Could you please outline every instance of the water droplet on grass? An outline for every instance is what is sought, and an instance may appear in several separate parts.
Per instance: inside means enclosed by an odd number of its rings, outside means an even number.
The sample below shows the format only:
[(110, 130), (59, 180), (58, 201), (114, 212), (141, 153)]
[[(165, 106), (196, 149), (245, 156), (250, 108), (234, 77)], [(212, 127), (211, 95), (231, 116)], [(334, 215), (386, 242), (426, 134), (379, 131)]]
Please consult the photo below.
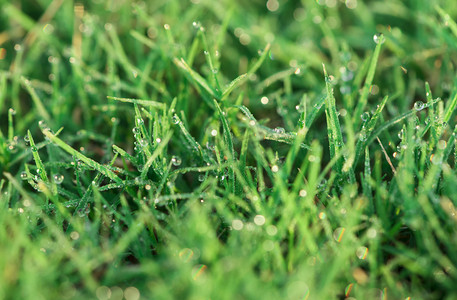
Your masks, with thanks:
[(368, 121), (370, 117), (370, 113), (368, 112), (364, 112), (364, 113), (360, 115), (362, 116), (360, 116), (362, 121), (364, 122)]
[(417, 111), (421, 111), (425, 106), (425, 104), (421, 101), (416, 101), (414, 105), (414, 109)]
[(384, 38), (383, 34), (375, 34), (373, 37), (374, 42), (377, 44), (383, 44), (385, 42), (385, 38)]
[(171, 161), (174, 166), (180, 166), (182, 162), (181, 158), (177, 156), (172, 156), (172, 157)]
[(61, 184), (63, 182), (64, 178), (64, 176), (60, 174), (55, 174), (53, 178), (54, 178), (54, 182), (57, 184)]
[(176, 115), (175, 114), (172, 118), (173, 125), (174, 124), (178, 124), (180, 121), (179, 117)]
[(146, 147), (148, 145), (148, 141), (145, 139), (141, 139), (140, 138), (139, 143), (142, 147)]
[(26, 180), (28, 177), (27, 173), (24, 171), (22, 172), (21, 172), (20, 176), (22, 180)]
[(333, 233), (333, 237), (337, 242), (341, 242), (342, 239), (345, 231), (345, 228), (344, 227), (340, 227), (336, 229), (335, 230)]
[(363, 142), (365, 142), (367, 140), (367, 136), (365, 132), (361, 132), (359, 135), (359, 140)]
[(328, 75), (330, 76), (326, 76), (325, 79), (326, 83), (332, 84), (332, 85), (336, 84), (336, 80), (334, 76), (332, 75)]
[(362, 246), (360, 247), (356, 250), (356, 254), (358, 258), (362, 260), (366, 259), (366, 258), (368, 254), (368, 248), (366, 247)]
[(283, 134), (285, 133), (285, 129), (281, 127), (276, 127), (274, 130), (275, 132), (279, 134)]
[(12, 108), (11, 107), (8, 111), (10, 115), (15, 115), (16, 114), (16, 110), (15, 110)]

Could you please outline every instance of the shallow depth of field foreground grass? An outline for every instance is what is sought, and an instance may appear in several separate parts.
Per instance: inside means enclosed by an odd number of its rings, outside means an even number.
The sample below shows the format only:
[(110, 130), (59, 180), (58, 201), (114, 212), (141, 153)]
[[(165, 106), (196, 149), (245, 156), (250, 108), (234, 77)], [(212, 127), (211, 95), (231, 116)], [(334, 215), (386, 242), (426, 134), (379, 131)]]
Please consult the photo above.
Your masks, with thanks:
[(0, 0), (0, 299), (359, 299), (457, 299), (457, 175), (456, 171), (457, 41), (457, 6), (451, 0), (363, 0), (241, 1), (184, 0), (124, 1)]

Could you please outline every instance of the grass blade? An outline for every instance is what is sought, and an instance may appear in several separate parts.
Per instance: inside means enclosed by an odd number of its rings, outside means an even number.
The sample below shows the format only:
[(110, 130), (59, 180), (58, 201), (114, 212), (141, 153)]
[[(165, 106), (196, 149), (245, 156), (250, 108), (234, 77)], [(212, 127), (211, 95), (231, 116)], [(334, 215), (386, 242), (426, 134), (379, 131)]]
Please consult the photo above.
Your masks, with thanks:
[(47, 137), (54, 143), (68, 153), (73, 156), (77, 159), (83, 162), (90, 167), (95, 169), (101, 173), (105, 176), (111, 179), (117, 183), (122, 183), (122, 180), (113, 172), (108, 168), (87, 157), (67, 144), (55, 135), (50, 132), (48, 129), (43, 130), (43, 134)]

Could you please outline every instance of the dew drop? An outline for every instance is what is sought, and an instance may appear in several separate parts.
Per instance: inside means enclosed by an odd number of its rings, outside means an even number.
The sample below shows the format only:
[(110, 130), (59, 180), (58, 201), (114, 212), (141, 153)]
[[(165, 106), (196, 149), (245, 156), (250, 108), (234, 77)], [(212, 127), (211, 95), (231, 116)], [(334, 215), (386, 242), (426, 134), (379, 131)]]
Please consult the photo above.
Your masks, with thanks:
[(180, 166), (182, 162), (182, 159), (180, 157), (176, 156), (172, 156), (172, 157), (171, 161), (174, 166)]
[(43, 129), (47, 129), (49, 128), (46, 123), (45, 121), (41, 120), (40, 120), (38, 124), (39, 124), (40, 129), (45, 130)]
[(337, 242), (341, 242), (342, 239), (345, 231), (345, 228), (344, 227), (340, 227), (336, 229), (335, 230), (333, 233), (333, 237)]
[(359, 140), (363, 142), (365, 142), (367, 140), (367, 136), (365, 132), (361, 132), (359, 135)]
[(175, 114), (172, 118), (173, 125), (174, 124), (178, 124), (180, 121), (179, 117), (176, 115)]
[(15, 115), (16, 114), (16, 110), (15, 110), (12, 108), (11, 107), (8, 111), (10, 115)]
[(54, 178), (54, 182), (57, 184), (61, 184), (63, 182), (64, 178), (64, 176), (60, 174), (55, 174), (53, 178)]
[(334, 76), (332, 75), (328, 75), (330, 76), (326, 76), (325, 79), (326, 82), (333, 85), (336, 84), (336, 80)]
[(368, 249), (369, 248), (363, 246), (359, 247), (356, 251), (356, 254), (359, 259), (363, 260), (367, 258), (368, 253)]
[(360, 115), (362, 116), (360, 116), (362, 121), (364, 122), (368, 121), (370, 117), (370, 113), (368, 112), (364, 112), (364, 113)]
[(24, 135), (24, 140), (27, 146), (31, 145), (30, 144), (30, 140), (28, 135), (26, 135), (25, 137)]
[(133, 133), (135, 134), (139, 134), (140, 132), (139, 128), (138, 127), (134, 127), (132, 130)]
[(425, 104), (421, 101), (416, 101), (414, 105), (414, 109), (417, 111), (421, 111), (425, 106)]
[(140, 138), (139, 143), (142, 147), (146, 147), (148, 145), (148, 141), (145, 139), (141, 139)]
[(374, 42), (377, 44), (383, 44), (385, 42), (385, 38), (384, 38), (383, 34), (375, 34), (373, 37)]
[(281, 127), (276, 127), (274, 130), (275, 132), (279, 134), (283, 134), (285, 133), (285, 129)]
[(28, 177), (26, 172), (24, 171), (22, 172), (21, 172), (20, 176), (22, 180), (26, 180)]

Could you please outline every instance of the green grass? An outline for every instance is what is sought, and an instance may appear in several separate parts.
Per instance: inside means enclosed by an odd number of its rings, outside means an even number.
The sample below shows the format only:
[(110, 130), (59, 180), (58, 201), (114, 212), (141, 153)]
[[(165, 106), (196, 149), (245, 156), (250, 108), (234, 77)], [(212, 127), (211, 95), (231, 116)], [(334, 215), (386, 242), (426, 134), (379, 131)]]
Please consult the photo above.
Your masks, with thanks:
[(396, 0), (208, 1), (102, 1), (0, 0), (0, 299), (457, 299), (457, 216), (456, 127), (457, 85), (457, 5), (447, 0)]

